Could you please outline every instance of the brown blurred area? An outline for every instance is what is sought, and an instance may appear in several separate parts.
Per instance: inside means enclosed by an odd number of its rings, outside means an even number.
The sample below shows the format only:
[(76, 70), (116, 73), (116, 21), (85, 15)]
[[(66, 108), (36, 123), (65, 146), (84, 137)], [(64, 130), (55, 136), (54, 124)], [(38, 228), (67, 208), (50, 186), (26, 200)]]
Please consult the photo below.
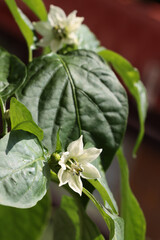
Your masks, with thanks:
[[(160, 6), (159, 1), (121, 0), (110, 1), (110, 0), (52, 0), (44, 0), (48, 10), (50, 4), (54, 4), (63, 8), (67, 14), (75, 9), (78, 10), (78, 16), (85, 16), (84, 24), (87, 24), (101, 42), (101, 44), (107, 48), (117, 52), (129, 60), (135, 67), (139, 69), (143, 82), (147, 89), (149, 106), (148, 116), (146, 122), (146, 134), (140, 148), (136, 159), (132, 158), (131, 154), (136, 138), (138, 131), (138, 119), (135, 104), (131, 96), (129, 96), (130, 105), (129, 124), (125, 140), (124, 146), (130, 169), (130, 178), (132, 189), (140, 203), (146, 217), (147, 223), (147, 233), (148, 239), (159, 240), (160, 206), (160, 141)], [(27, 48), (24, 40), (3, 0), (0, 0), (0, 45), (20, 57), (23, 61), (27, 62)], [(118, 187), (119, 185), (119, 170), (115, 159), (107, 173), (108, 180), (117, 200), (119, 201)], [(36, 18), (26, 6), (22, 2), (17, 0), (18, 5), (31, 20), (36, 20)]]

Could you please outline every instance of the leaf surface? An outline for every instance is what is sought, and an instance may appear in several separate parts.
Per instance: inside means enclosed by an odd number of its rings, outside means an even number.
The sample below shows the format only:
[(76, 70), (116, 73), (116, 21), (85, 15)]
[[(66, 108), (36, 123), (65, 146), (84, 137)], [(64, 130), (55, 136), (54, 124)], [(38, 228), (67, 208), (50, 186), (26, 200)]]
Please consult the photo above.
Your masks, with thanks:
[(3, 240), (14, 240), (12, 239), (21, 240), (38, 240), (46, 226), (50, 213), (50, 200), (48, 195), (46, 195), (42, 200), (37, 203), (37, 205), (29, 209), (20, 209), (9, 207), (4, 206), (0, 205), (0, 239)]
[(16, 98), (12, 98), (10, 102), (10, 112), (11, 126), (11, 130), (22, 130), (27, 131), (34, 134), (36, 136), (37, 136), (40, 141), (42, 141), (43, 137), (43, 133), (42, 129), (38, 127), (36, 123), (33, 121), (31, 113), (29, 111), (23, 104), (16, 100)]
[(65, 240), (79, 240), (81, 239), (86, 240), (90, 239), (95, 240), (104, 240), (104, 238), (100, 233), (96, 226), (87, 215), (84, 210), (83, 207), (78, 204), (77, 203), (73, 198), (65, 196), (63, 196), (60, 208), (56, 210), (53, 219), (54, 234), (53, 239), (58, 240), (62, 239)]
[(0, 48), (0, 97), (4, 99), (10, 98), (9, 97), (13, 94), (14, 94), (23, 83), (25, 79), (26, 75), (26, 68), (24, 64), (15, 56), (10, 54), (5, 50), (2, 48)]
[(104, 50), (99, 52), (99, 55), (103, 57), (106, 61), (112, 65), (115, 70), (120, 76), (124, 82), (126, 86), (134, 98), (136, 102), (138, 111), (140, 126), (140, 130), (133, 152), (133, 156), (136, 156), (136, 153), (139, 147), (144, 135), (144, 126), (147, 110), (148, 105), (147, 100), (146, 90), (141, 80), (140, 79), (140, 75), (137, 69), (132, 66), (127, 60), (118, 54), (112, 51), (108, 50)]
[(124, 240), (124, 222), (122, 218), (113, 213), (113, 214), (105, 207), (96, 200), (96, 199), (87, 189), (83, 188), (83, 191), (95, 205), (101, 214), (105, 221), (107, 226), (108, 226), (110, 233), (109, 240)]
[(44, 131), (44, 145), (48, 147), (49, 151), (55, 151), (56, 143), (56, 135), (59, 128), (61, 128), (60, 137), (62, 140), (62, 145), (66, 148), (71, 141), (79, 138), (79, 135), (83, 134), (85, 142), (90, 142), (95, 146), (99, 148), (103, 148), (102, 157), (102, 163), (105, 169), (108, 167), (114, 155), (122, 140), (126, 126), (128, 111), (128, 103), (126, 93), (124, 89), (110, 68), (105, 64), (101, 58), (91, 51), (79, 50), (81, 51), (75, 51), (63, 56), (52, 54), (35, 59), (29, 66), (28, 71), (28, 78), (26, 84), (21, 92), (19, 92), (18, 97), (31, 112), (34, 120)]
[(117, 155), (119, 162), (121, 173), (121, 197), (122, 195), (121, 202), (121, 214), (124, 220), (125, 224), (124, 232), (125, 236), (125, 239), (136, 240), (145, 240), (146, 227), (146, 223), (144, 215), (139, 205), (139, 204), (132, 191), (129, 184), (129, 174), (128, 169), (127, 162), (124, 156), (122, 149), (120, 148), (117, 153)]
[(32, 58), (32, 49), (34, 45), (34, 35), (32, 30), (28, 24), (26, 23), (26, 19), (24, 19), (24, 14), (21, 14), (21, 12), (18, 8), (15, 0), (5, 0), (6, 4), (7, 4), (9, 9), (22, 33), (27, 43), (28, 48), (29, 52), (29, 59), (31, 62)]
[(34, 206), (38, 201), (42, 199), (45, 194), (46, 194), (50, 171), (45, 158), (43, 150), (37, 138), (33, 135), (24, 131), (18, 130), (19, 131), (14, 131), (9, 134), (5, 135), (0, 141), (0, 197), (0, 204), (20, 208), (28, 208)]
[(45, 21), (47, 18), (47, 12), (44, 4), (42, 0), (33, 0), (35, 1), (31, 0), (22, 0), (37, 16), (39, 19)]

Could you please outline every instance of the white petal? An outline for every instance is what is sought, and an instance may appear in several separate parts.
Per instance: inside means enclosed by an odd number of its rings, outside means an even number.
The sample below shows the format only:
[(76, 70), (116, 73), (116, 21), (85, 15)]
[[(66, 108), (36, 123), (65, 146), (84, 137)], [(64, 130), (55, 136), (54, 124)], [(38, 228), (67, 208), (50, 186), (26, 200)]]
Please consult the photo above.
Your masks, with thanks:
[(68, 170), (64, 170), (61, 168), (58, 173), (57, 175), (59, 180), (60, 181), (59, 186), (61, 186), (65, 184), (70, 180), (71, 176), (70, 172)]
[(56, 6), (52, 5), (51, 4), (50, 9), (48, 16), (48, 19), (52, 26), (54, 26), (59, 25), (59, 21), (63, 21), (61, 20), (66, 19), (66, 15), (64, 11), (60, 8)]
[(74, 20), (75, 17), (76, 19), (77, 10), (72, 11), (68, 16), (67, 19), (70, 20)]
[(94, 147), (91, 148), (86, 149), (85, 148), (83, 152), (79, 157), (78, 155), (78, 159), (77, 159), (79, 163), (85, 163), (94, 161), (100, 154), (102, 151), (102, 149), (98, 149)]
[(82, 193), (82, 189), (83, 187), (82, 182), (80, 178), (80, 176), (78, 176), (75, 174), (74, 176), (73, 174), (68, 183), (71, 189), (80, 194), (80, 197)]
[[(78, 44), (78, 40), (77, 35), (73, 32), (69, 34), (68, 35), (66, 40), (68, 44)], [(64, 38), (64, 40), (65, 40), (65, 39)], [(65, 43), (66, 43), (66, 42), (65, 41)]]
[(82, 163), (82, 167), (83, 171), (81, 174), (82, 177), (88, 179), (96, 179), (101, 177), (99, 172), (97, 168), (91, 164), (89, 162), (88, 164), (84, 164), (84, 166)]
[(67, 150), (70, 154), (71, 159), (73, 157), (75, 157), (83, 153), (83, 136), (81, 135), (79, 139), (74, 141), (69, 144)]
[(56, 52), (60, 49), (61, 49), (63, 45), (62, 42), (63, 41), (59, 41), (55, 39), (54, 40), (50, 42), (50, 47), (52, 51), (52, 52)]
[(52, 40), (52, 36), (48, 35), (48, 36), (43, 37), (45, 38), (40, 39), (40, 41), (36, 44), (39, 46), (43, 47), (50, 46), (50, 44)]
[(77, 31), (79, 28), (84, 19), (83, 17), (76, 17), (76, 18), (72, 20), (72, 23), (69, 19), (67, 29), (69, 32)]
[(61, 157), (58, 163), (65, 171), (66, 168), (66, 163), (68, 159), (69, 153), (70, 152), (64, 152)]
[(33, 22), (33, 25), (36, 31), (43, 36), (45, 36), (49, 34), (50, 36), (52, 29), (52, 27), (49, 22), (46, 22), (41, 21), (37, 22)]

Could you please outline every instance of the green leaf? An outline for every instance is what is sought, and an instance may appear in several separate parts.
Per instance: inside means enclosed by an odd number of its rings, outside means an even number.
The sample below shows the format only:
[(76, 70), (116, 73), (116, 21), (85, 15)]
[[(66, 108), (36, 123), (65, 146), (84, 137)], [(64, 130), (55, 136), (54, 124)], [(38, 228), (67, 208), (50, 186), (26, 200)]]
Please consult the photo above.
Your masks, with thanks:
[(40, 201), (39, 201), (35, 207), (28, 209), (20, 209), (9, 207), (4, 206), (0, 205), (0, 239), (3, 240), (14, 240), (12, 239), (21, 240), (34, 240), (39, 239), (44, 230), (44, 226), (45, 228), (50, 214), (50, 200), (48, 194)]
[(106, 208), (96, 200), (96, 199), (87, 189), (83, 188), (83, 191), (95, 205), (101, 214), (105, 221), (108, 227), (110, 232), (110, 236), (109, 240), (123, 240), (128, 238), (124, 238), (124, 224), (123, 219), (119, 217), (115, 214), (113, 212), (113, 214)]
[(22, 130), (27, 131), (34, 134), (36, 136), (37, 136), (40, 141), (42, 141), (43, 137), (43, 133), (42, 129), (38, 127), (36, 123), (33, 121), (32, 116), (28, 109), (21, 103), (15, 98), (12, 98), (10, 102), (10, 112), (11, 126), (11, 130)]
[(18, 8), (16, 4), (15, 0), (5, 0), (5, 1), (13, 16), (23, 35), (27, 43), (28, 48), (29, 52), (29, 61), (33, 60), (32, 59), (32, 49), (34, 45), (34, 35), (32, 29), (31, 30), (29, 26), (26, 22), (21, 14), (21, 13)]
[(78, 30), (77, 32), (78, 42), (78, 47), (79, 49), (83, 49), (97, 51), (98, 47), (99, 49), (100, 43), (97, 39), (96, 37), (90, 30), (86, 25), (82, 24)]
[[(100, 157), (98, 157), (97, 160), (92, 162), (92, 163), (99, 171), (101, 178), (95, 179), (88, 179), (88, 181), (99, 193), (100, 194), (103, 201), (104, 206), (108, 209), (113, 213), (118, 214), (118, 207), (111, 191), (109, 187), (107, 182), (105, 173), (100, 163)], [(86, 149), (89, 148), (94, 147), (90, 142), (86, 143), (84, 148)], [(88, 185), (87, 188), (91, 192), (92, 188), (91, 190), (89, 187)]]
[(95, 240), (104, 240), (104, 238), (100, 233), (96, 226), (87, 215), (84, 210), (82, 206), (76, 202), (76, 200), (72, 198), (67, 196), (63, 196), (60, 208), (55, 211), (53, 217), (53, 226), (54, 226), (53, 230), (54, 234), (53, 239), (56, 240), (61, 240), (59, 239), (68, 240), (81, 240), (79, 239), (88, 240), (90, 239)]
[(4, 99), (10, 98), (9, 97), (13, 94), (14, 94), (23, 83), (26, 77), (26, 68), (24, 64), (15, 56), (10, 54), (5, 50), (1, 48), (0, 49), (0, 97)]
[(92, 180), (94, 179), (88, 180), (94, 187), (98, 191), (102, 198), (104, 203), (104, 206), (111, 211), (111, 213), (119, 214), (118, 213), (118, 208), (115, 200), (112, 193), (111, 192), (108, 185), (106, 179), (105, 180), (105, 175), (103, 172), (104, 176), (102, 176), (102, 170), (101, 172), (101, 178), (99, 179)]
[(120, 76), (124, 82), (126, 86), (132, 95), (135, 99), (137, 106), (139, 116), (140, 126), (140, 130), (133, 152), (133, 156), (136, 156), (136, 153), (139, 147), (144, 135), (144, 124), (146, 116), (147, 108), (148, 105), (147, 102), (146, 90), (143, 84), (140, 79), (140, 76), (138, 70), (131, 65), (127, 60), (118, 54), (112, 51), (108, 50), (104, 50), (99, 52), (99, 55), (103, 57), (106, 61), (112, 65), (115, 70)]
[(128, 169), (127, 162), (124, 156), (122, 149), (120, 148), (117, 153), (117, 155), (120, 167), (121, 173), (121, 214), (124, 220), (125, 224), (125, 239), (136, 240), (145, 240), (146, 224), (144, 216), (142, 211), (134, 195), (131, 190), (129, 183), (129, 174)]
[(103, 148), (102, 157), (102, 162), (105, 169), (108, 167), (112, 159), (122, 140), (126, 127), (128, 111), (128, 103), (126, 93), (124, 89), (112, 71), (103, 61), (100, 57), (91, 51), (80, 50), (75, 51), (63, 56), (52, 54), (35, 59), (29, 66), (28, 71), (28, 78), (22, 91), (18, 93), (18, 97), (31, 112), (34, 120), (44, 131), (44, 145), (47, 146), (50, 152), (55, 151), (56, 141), (56, 134), (58, 129), (61, 128), (60, 136), (62, 140), (62, 145), (66, 148), (71, 141), (79, 138), (79, 135), (84, 134), (84, 142), (90, 142), (95, 146), (99, 148)]
[(46, 193), (50, 173), (48, 165), (45, 159), (44, 153), (42, 148), (37, 138), (33, 135), (24, 131), (18, 130), (19, 131), (14, 131), (9, 134), (5, 135), (0, 141), (0, 197), (0, 204), (20, 208), (28, 208), (33, 206), (40, 200), (41, 200)]
[(47, 12), (44, 4), (42, 0), (33, 0), (35, 1), (31, 0), (22, 0), (37, 16), (39, 19), (44, 21), (47, 20)]

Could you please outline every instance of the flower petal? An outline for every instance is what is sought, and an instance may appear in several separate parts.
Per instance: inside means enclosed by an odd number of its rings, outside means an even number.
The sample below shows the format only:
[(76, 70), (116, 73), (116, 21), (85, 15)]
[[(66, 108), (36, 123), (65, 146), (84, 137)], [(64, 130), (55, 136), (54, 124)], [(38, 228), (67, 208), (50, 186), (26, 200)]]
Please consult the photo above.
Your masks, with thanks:
[(67, 150), (70, 154), (69, 153), (70, 157), (76, 157), (81, 154), (83, 153), (83, 140), (82, 142), (83, 136), (81, 135), (79, 139), (72, 142), (68, 145)]
[(81, 172), (81, 176), (84, 178), (89, 179), (96, 179), (101, 177), (99, 172), (97, 168), (91, 164), (89, 162), (88, 164), (84, 164), (84, 166), (82, 163), (83, 172)]
[(77, 159), (79, 163), (86, 163), (94, 161), (100, 154), (102, 151), (102, 149), (98, 149), (94, 147), (91, 148), (86, 149), (85, 148), (83, 152), (79, 157), (78, 155), (78, 159)]
[(69, 153), (70, 152), (66, 152), (62, 153), (62, 155), (58, 163), (65, 171), (66, 168), (66, 163), (68, 159)]
[(58, 172), (57, 177), (58, 175), (59, 182), (60, 180), (59, 186), (61, 186), (65, 184), (69, 181), (71, 177), (71, 173), (67, 170), (63, 170), (62, 167)]
[(36, 44), (39, 46), (44, 47), (49, 46), (51, 41), (52, 41), (52, 36), (50, 35), (46, 35), (44, 38), (40, 39), (40, 41)]
[(62, 48), (63, 44), (62, 46), (62, 41), (59, 41), (55, 39), (50, 42), (50, 47), (53, 52), (57, 52), (58, 50)]
[(58, 23), (60, 22), (64, 19), (66, 19), (66, 15), (64, 11), (62, 11), (64, 10), (56, 6), (52, 5), (51, 4), (50, 9), (48, 16), (48, 19), (51, 24), (53, 27), (60, 24)]
[(82, 193), (82, 189), (83, 187), (82, 182), (80, 178), (80, 176), (78, 176), (75, 174), (74, 176), (73, 174), (69, 180), (69, 182), (68, 183), (71, 189), (80, 194), (80, 197)]
[(33, 22), (33, 25), (36, 31), (43, 36), (45, 36), (49, 34), (50, 36), (51, 33), (50, 32), (52, 31), (52, 27), (49, 22), (40, 21), (38, 22)]
[(73, 32), (74, 30), (74, 32), (78, 30), (84, 19), (83, 17), (74, 17), (76, 18), (72, 19), (72, 23), (70, 19), (68, 19), (66, 27), (67, 27), (68, 32)]

